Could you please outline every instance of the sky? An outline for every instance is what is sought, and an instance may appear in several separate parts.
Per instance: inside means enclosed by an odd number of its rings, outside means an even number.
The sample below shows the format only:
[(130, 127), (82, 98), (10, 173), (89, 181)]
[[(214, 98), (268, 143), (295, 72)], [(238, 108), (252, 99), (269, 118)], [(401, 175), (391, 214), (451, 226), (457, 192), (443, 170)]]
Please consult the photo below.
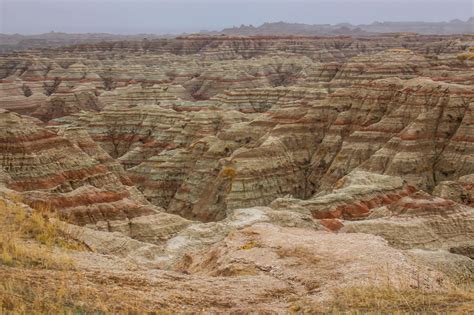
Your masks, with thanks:
[(336, 24), (346, 22), (354, 24), (369, 24), (375, 21), (422, 21), (435, 22), (456, 19), (466, 20), (474, 14), (474, 0), (295, 0), (143, 0), (0, 0), (0, 33), (38, 34), (52, 31), (74, 33), (101, 32), (123, 34), (152, 33), (158, 34), (192, 32), (203, 30), (220, 30), (226, 27), (238, 26), (242, 24), (258, 26), (265, 22), (275, 22), (279, 21), (312, 24)]

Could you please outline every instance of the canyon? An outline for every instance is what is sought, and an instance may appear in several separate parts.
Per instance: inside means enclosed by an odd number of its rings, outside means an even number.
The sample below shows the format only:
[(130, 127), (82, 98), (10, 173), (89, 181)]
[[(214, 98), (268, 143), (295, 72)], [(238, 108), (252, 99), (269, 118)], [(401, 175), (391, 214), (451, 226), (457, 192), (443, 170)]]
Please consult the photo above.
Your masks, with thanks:
[[(39, 211), (65, 237), (80, 245), (80, 250), (53, 245), (49, 250), (53, 260), (65, 253), (75, 264), (70, 270), (0, 263), (0, 276), (14, 283), (26, 282), (33, 287), (66, 285), (82, 310), (102, 310), (107, 313), (164, 311), (174, 313), (327, 313), (335, 310), (325, 308), (341, 290), (358, 286), (412, 288), (440, 293), (457, 284), (467, 288), (471, 298), (474, 279), (474, 35), (423, 35), (412, 33), (388, 33), (369, 36), (237, 35), (185, 35), (174, 38), (125, 38), (9, 52), (0, 56), (0, 208), (22, 209), (30, 216)], [(445, 311), (457, 313), (474, 311), (472, 300), (443, 306)], [(95, 297), (78, 295), (86, 287), (95, 290)], [(41, 239), (21, 241), (43, 249)], [(7, 218), (0, 225), (6, 230)]]

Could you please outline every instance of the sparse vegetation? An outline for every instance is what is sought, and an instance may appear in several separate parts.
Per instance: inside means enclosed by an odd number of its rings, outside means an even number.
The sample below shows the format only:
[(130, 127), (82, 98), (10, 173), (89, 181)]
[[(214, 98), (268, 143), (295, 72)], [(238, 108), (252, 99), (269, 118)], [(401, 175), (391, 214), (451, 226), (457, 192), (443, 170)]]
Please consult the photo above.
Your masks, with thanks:
[(468, 52), (464, 53), (461, 54), (457, 56), (458, 59), (462, 61), (469, 60), (474, 60), (474, 47), (470, 47)]
[[(66, 254), (60, 252), (60, 249), (82, 249), (83, 247), (62, 232), (55, 214), (50, 208), (45, 207), (33, 210), (20, 202), (21, 197), (10, 195), (5, 198), (0, 198), (0, 272), (10, 274), (22, 274), (29, 271), (51, 269), (68, 271), (74, 268), (72, 259)], [(2, 276), (0, 283), (0, 313), (23, 314), (32, 313), (36, 314), (43, 313), (63, 313), (66, 309), (61, 301), (66, 296), (66, 287), (61, 287), (33, 286), (27, 281), (15, 281)]]
[(232, 180), (233, 179), (234, 179), (236, 175), (236, 171), (235, 168), (229, 167), (224, 167), (221, 172), (221, 174), (222, 176)]
[(431, 291), (416, 287), (404, 286), (399, 287), (389, 284), (385, 284), (380, 286), (373, 285), (349, 287), (337, 289), (333, 292), (333, 299), (326, 303), (322, 304), (303, 301), (299, 301), (290, 306), (290, 313), (334, 314), (472, 314), (474, 311), (474, 291), (468, 289), (457, 287), (453, 287), (439, 291)]
[(303, 246), (298, 246), (290, 248), (287, 247), (278, 249), (277, 252), (280, 258), (297, 258), (299, 263), (307, 263), (312, 264), (314, 265), (319, 263), (321, 259), (320, 258), (320, 257), (314, 255), (313, 253)]
[(1, 253), (0, 260), (0, 264), (11, 266), (15, 266), (32, 267), (36, 266), (44, 268), (68, 268), (72, 267), (72, 261), (65, 255), (57, 254), (53, 254), (54, 247), (70, 249), (81, 249), (82, 246), (64, 234), (59, 227), (59, 222), (55, 217), (55, 213), (46, 207), (31, 211), (31, 209), (20, 203), (17, 196), (11, 196), (7, 199), (0, 199), (0, 247)]
[(372, 286), (350, 287), (337, 291), (331, 307), (331, 312), (349, 312), (353, 313), (362, 312), (380, 312), (385, 314), (390, 313), (408, 313), (412, 314), (417, 313), (446, 313), (467, 314), (474, 311), (474, 292), (457, 288), (453, 288), (449, 290), (440, 292), (432, 292), (417, 288), (413, 288), (409, 287), (399, 288), (389, 285), (385, 285), (380, 287)]
[(15, 275), (11, 276), (2, 272), (3, 280), (0, 284), (0, 314), (112, 314), (120, 313), (131, 314), (139, 313), (124, 309), (118, 306), (117, 298), (111, 303), (106, 303), (107, 299), (107, 292), (100, 291), (100, 288), (92, 288), (87, 286), (73, 285), (76, 283), (85, 283), (89, 280), (83, 275), (69, 271), (57, 272), (49, 277), (45, 274), (34, 274), (28, 271), (24, 274), (15, 273)]
[(21, 88), (23, 93), (25, 97), (30, 97), (33, 93), (30, 87), (25, 84), (23, 84)]
[(259, 247), (257, 243), (253, 241), (250, 241), (246, 243), (239, 248), (242, 250), (249, 250), (255, 247)]

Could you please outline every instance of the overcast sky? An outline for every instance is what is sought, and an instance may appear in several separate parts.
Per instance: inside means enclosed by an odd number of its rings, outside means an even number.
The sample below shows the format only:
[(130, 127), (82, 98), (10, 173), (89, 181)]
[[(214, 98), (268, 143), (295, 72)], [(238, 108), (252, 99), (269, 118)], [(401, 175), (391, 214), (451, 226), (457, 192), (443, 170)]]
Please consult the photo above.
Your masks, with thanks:
[(89, 32), (102, 32), (127, 34), (142, 33), (177, 33), (204, 30), (219, 30), (226, 27), (252, 24), (257, 26), (265, 22), (281, 21), (314, 24), (335, 24), (345, 22), (356, 24), (367, 24), (376, 21), (448, 21), (456, 18), (465, 20), (474, 15), (473, 8), (474, 0), (320, 0), (239, 0), (127, 0), (0, 0), (0, 32), (30, 34), (54, 31), (82, 33)]

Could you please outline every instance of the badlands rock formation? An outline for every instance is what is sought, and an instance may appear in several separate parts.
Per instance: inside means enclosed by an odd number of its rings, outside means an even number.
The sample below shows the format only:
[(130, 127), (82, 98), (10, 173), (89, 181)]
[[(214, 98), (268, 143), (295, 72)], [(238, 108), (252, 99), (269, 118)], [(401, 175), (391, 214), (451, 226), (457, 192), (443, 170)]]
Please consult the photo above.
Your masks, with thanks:
[[(85, 251), (54, 249), (72, 256), (77, 270), (68, 272), (71, 279), (82, 279), (99, 291), (108, 291), (117, 283), (121, 290), (108, 296), (109, 312), (168, 310), (223, 312), (276, 312), (320, 310), (343, 288), (390, 285), (442, 292), (455, 284), (472, 288), (474, 271), (474, 64), (468, 56), (474, 43), (474, 36), (425, 36), (410, 34), (392, 34), (375, 37), (288, 37), (197, 36), (141, 41), (106, 42), (17, 52), (0, 57), (0, 201), (4, 208), (26, 209), (27, 215), (56, 211), (61, 233), (84, 245)], [(36, 286), (48, 272), (51, 285), (57, 286), (62, 276), (58, 270), (35, 272), (24, 268), (24, 273), (13, 272), (7, 279), (21, 283), (28, 276)], [(0, 260), (0, 274), (6, 277), (10, 269)], [(82, 290), (80, 284), (69, 283), (71, 290)]]

